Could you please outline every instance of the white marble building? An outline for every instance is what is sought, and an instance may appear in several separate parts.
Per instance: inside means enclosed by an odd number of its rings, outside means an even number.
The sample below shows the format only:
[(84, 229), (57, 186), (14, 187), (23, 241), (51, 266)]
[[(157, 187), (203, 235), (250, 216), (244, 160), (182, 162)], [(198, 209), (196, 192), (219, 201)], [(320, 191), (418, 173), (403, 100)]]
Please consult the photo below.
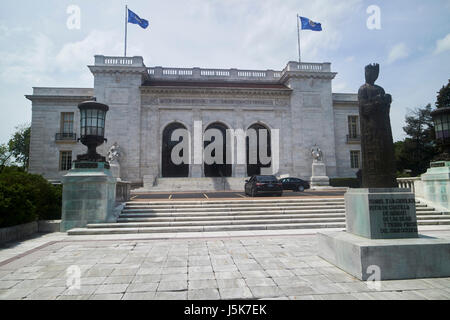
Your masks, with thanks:
[[(121, 178), (137, 184), (172, 175), (174, 167), (167, 169), (167, 160), (164, 155), (163, 137), (169, 128), (184, 127), (193, 133), (194, 121), (202, 121), (204, 131), (213, 124), (225, 128), (246, 130), (255, 125), (271, 130), (279, 128), (279, 175), (287, 175), (310, 179), (312, 160), (310, 152), (313, 145), (318, 145), (323, 152), (327, 175), (331, 177), (354, 177), (360, 162), (359, 126), (357, 94), (332, 93), (332, 81), (336, 75), (331, 69), (331, 63), (305, 63), (289, 62), (282, 71), (263, 70), (214, 69), (146, 67), (142, 57), (131, 58), (96, 56), (94, 65), (88, 66), (94, 77), (94, 88), (33, 88), (33, 94), (25, 96), (32, 101), (32, 126), (30, 160), (30, 172), (42, 174), (50, 180), (59, 180), (67, 171), (78, 154), (85, 153), (86, 148), (79, 142), (79, 118), (78, 103), (96, 97), (97, 101), (108, 104), (110, 109), (106, 117), (106, 133), (107, 143), (97, 149), (103, 156), (116, 141), (123, 152), (120, 162)], [(195, 178), (211, 176), (202, 164), (189, 164), (174, 175)], [(245, 177), (250, 172), (246, 165), (234, 164), (229, 167), (228, 177)]]

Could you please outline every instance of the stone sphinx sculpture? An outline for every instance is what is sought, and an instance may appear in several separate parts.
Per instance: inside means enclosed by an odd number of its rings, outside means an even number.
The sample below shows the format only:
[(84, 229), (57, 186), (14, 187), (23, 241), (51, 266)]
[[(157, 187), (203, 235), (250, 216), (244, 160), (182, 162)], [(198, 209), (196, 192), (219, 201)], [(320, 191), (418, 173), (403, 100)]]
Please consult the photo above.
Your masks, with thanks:
[(360, 87), (358, 94), (361, 135), (362, 161), (362, 188), (393, 188), (397, 187), (393, 140), (389, 114), (392, 100), (391, 95), (385, 93), (383, 88), (374, 84), (379, 75), (379, 64), (373, 64), (365, 66), (365, 73), (366, 83)]

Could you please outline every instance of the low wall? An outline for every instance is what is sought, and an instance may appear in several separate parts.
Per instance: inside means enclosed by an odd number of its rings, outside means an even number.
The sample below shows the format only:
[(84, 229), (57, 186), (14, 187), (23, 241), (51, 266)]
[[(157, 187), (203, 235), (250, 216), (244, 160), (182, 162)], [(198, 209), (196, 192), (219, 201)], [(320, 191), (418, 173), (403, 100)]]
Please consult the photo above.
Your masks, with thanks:
[(13, 241), (17, 241), (28, 237), (36, 233), (42, 233), (59, 232), (60, 224), (60, 220), (50, 220), (48, 221), (35, 221), (28, 223), (20, 225), (4, 228), (0, 228), (0, 244)]
[(131, 187), (131, 183), (126, 181), (117, 181), (116, 184), (116, 203), (119, 202), (126, 202), (130, 200)]

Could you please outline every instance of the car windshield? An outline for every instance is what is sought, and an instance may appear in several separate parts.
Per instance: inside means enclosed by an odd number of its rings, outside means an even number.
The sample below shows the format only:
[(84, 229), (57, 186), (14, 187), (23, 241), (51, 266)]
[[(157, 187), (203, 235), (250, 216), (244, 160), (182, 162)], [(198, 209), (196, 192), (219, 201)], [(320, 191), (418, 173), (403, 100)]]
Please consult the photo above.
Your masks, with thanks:
[(257, 181), (266, 182), (276, 182), (278, 181), (275, 176), (258, 176), (257, 179)]

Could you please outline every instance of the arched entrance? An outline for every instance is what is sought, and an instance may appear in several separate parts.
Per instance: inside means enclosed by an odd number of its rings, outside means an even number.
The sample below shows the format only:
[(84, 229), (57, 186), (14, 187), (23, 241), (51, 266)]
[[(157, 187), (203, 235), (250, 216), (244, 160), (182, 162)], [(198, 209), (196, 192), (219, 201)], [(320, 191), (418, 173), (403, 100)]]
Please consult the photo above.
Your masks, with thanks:
[[(262, 163), (260, 155), (260, 148), (262, 148), (260, 130), (265, 130), (267, 133), (266, 137), (267, 137), (266, 147), (267, 149), (265, 153), (266, 157), (271, 157), (271, 139), (270, 130), (262, 124), (257, 123), (250, 126), (247, 131), (246, 146), (247, 176), (257, 175), (261, 175), (261, 168), (271, 168), (271, 160), (269, 163), (265, 164)], [(250, 149), (250, 141), (257, 141), (252, 143), (253, 149)], [(264, 138), (263, 134), (262, 138)]]
[[(222, 147), (223, 155), (218, 162), (210, 163), (204, 162), (204, 173), (205, 177), (231, 177), (232, 173), (232, 165), (227, 163), (226, 143), (227, 141), (226, 137), (227, 135), (226, 131), (228, 128), (224, 124), (217, 122), (211, 124), (206, 128), (205, 133), (205, 139), (204, 144), (205, 156), (212, 148), (216, 146), (211, 153), (212, 158), (220, 157), (218, 153), (216, 156), (216, 150)], [(216, 137), (212, 136), (210, 140), (206, 134), (210, 129), (214, 129), (218, 130), (221, 134), (222, 138), (222, 144), (220, 141), (216, 141)], [(213, 146), (209, 145), (214, 144)]]
[[(187, 163), (175, 164), (172, 160), (171, 154), (174, 147), (184, 140), (181, 136), (178, 141), (171, 141), (172, 134), (175, 130), (180, 129), (187, 129), (182, 123), (175, 122), (166, 126), (163, 132), (162, 137), (162, 154), (161, 171), (162, 177), (189, 177), (189, 164)], [(179, 156), (182, 157), (184, 156), (183, 151), (184, 150), (180, 150)]]

